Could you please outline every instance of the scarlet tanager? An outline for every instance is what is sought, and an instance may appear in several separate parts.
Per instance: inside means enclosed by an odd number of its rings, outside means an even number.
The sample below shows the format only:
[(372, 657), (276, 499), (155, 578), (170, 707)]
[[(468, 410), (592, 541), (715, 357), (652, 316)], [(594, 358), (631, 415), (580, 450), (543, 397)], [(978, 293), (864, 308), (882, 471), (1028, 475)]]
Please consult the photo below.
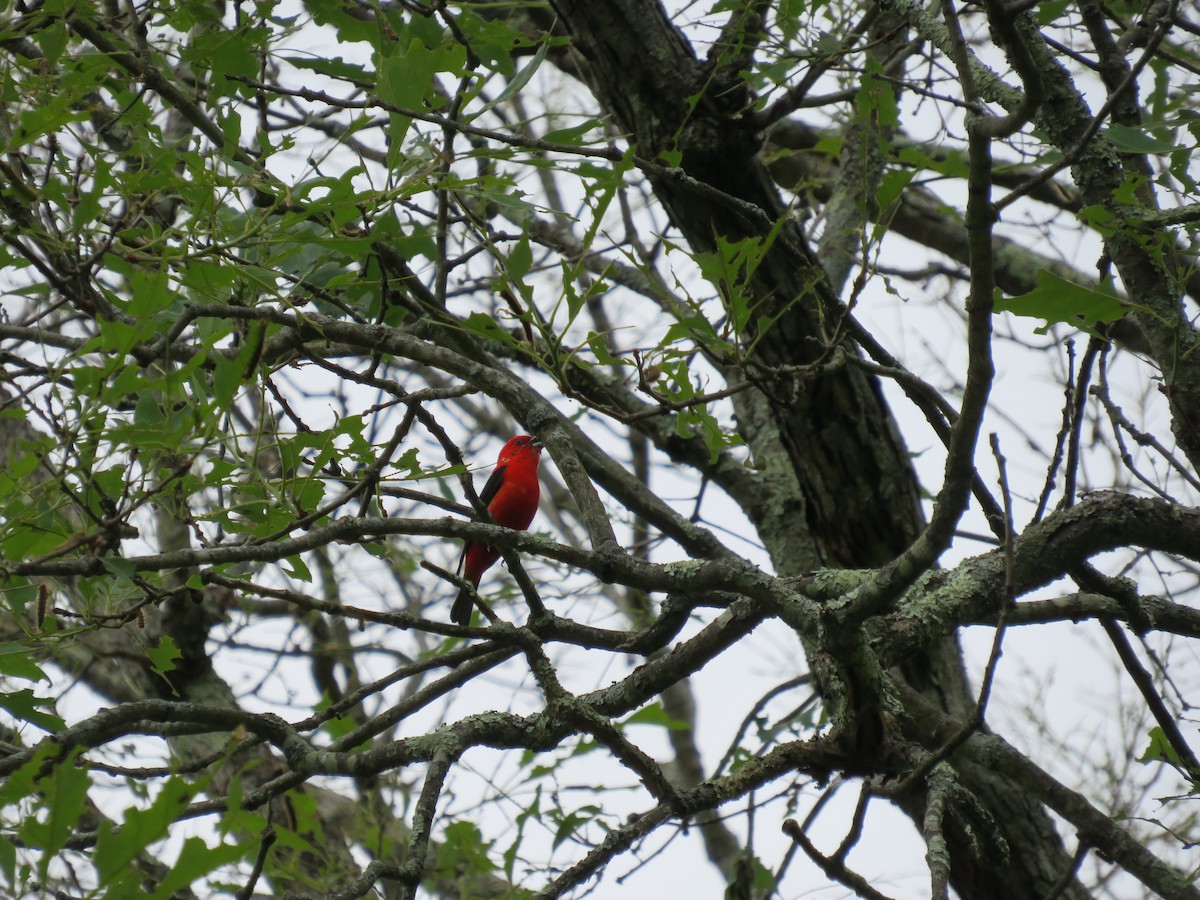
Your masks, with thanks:
[[(539, 497), (538, 469), (542, 447), (530, 435), (519, 435), (509, 440), (501, 450), (496, 466), (480, 494), (480, 500), (485, 504), (495, 524), (516, 530), (526, 530), (536, 513)], [(484, 572), (494, 564), (501, 554), (497, 548), (472, 539), (466, 543), (457, 568), (470, 583), (477, 587)], [(469, 624), (473, 607), (470, 595), (464, 588), (457, 596), (452, 608), (450, 618), (453, 623), (465, 626)]]

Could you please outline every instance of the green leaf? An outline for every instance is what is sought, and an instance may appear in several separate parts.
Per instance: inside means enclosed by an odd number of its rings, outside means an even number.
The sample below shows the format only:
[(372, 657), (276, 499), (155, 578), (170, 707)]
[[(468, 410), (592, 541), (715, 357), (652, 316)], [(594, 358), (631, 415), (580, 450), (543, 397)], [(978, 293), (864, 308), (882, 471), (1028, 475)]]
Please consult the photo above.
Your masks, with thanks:
[(119, 577), (127, 580), (136, 574), (136, 565), (130, 560), (122, 557), (104, 556), (99, 558), (102, 565), (106, 571)]
[[(889, 212), (916, 175), (916, 171), (910, 170), (894, 170), (886, 173), (880, 181), (876, 194), (876, 200), (877, 208), (882, 212)], [(879, 217), (884, 220), (876, 223), (873, 233), (874, 239), (878, 239), (887, 231), (887, 224), (891, 215)]]
[(542, 787), (539, 783), (535, 789), (533, 799), (524, 805), (524, 809), (517, 816), (515, 821), (516, 829), (516, 834), (512, 843), (503, 855), (505, 877), (510, 882), (514, 882), (514, 871), (515, 863), (522, 840), (526, 823), (531, 819), (537, 821), (541, 819), (541, 805)]
[[(227, 409), (242, 386), (249, 378), (252, 372), (248, 371), (257, 360), (256, 349), (261, 349), (261, 339), (256, 348), (252, 342), (243, 343), (236, 357), (231, 358), (219, 353), (213, 354), (211, 358), (213, 366), (212, 381), (212, 391), (215, 409)], [(261, 327), (252, 327), (250, 332), (251, 336), (264, 333)]]
[(1121, 152), (1158, 154), (1172, 152), (1180, 147), (1175, 141), (1160, 138), (1146, 130), (1134, 128), (1117, 123), (1113, 123), (1105, 131), (1106, 136), (1116, 149)]
[[(354, 719), (348, 716), (337, 715), (326, 719), (321, 726), (322, 730), (335, 740), (342, 738), (357, 728), (358, 724)], [(320, 701), (314, 708), (314, 712), (324, 712), (332, 704), (328, 693), (323, 693)], [(371, 743), (367, 741), (355, 748), (347, 748), (352, 750), (361, 749), (367, 749)]]
[(16, 895), (16, 847), (11, 841), (0, 835), (0, 870), (3, 874), (14, 896)]
[(782, 218), (767, 235), (748, 237), (732, 241), (718, 235), (714, 251), (693, 253), (693, 258), (705, 278), (719, 290), (735, 334), (742, 334), (751, 316), (750, 295), (745, 286), (762, 262), (777, 236), (782, 225)]
[(682, 437), (690, 434), (692, 428), (698, 428), (701, 436), (710, 452), (710, 461), (715, 462), (721, 452), (742, 443), (742, 439), (736, 434), (726, 432), (708, 410), (706, 404), (699, 404), (679, 411), (677, 428)]
[(183, 655), (169, 635), (164, 635), (157, 646), (144, 648), (151, 663), (152, 671), (165, 679), (167, 674), (177, 669), (176, 663)]
[(0, 808), (11, 806), (17, 804), (39, 791), (39, 779), (49, 760), (62, 750), (52, 742), (44, 741), (34, 751), (32, 758), (14, 772), (10, 772), (0, 784)]
[[(29, 605), (36, 600), (38, 593), (38, 587), (33, 584), (14, 579), (14, 584), (3, 591), (5, 605), (19, 617)], [(4, 553), (0, 555), (13, 558), (27, 554), (14, 554), (10, 556), (8, 552), (12, 540), (6, 540), (3, 545)], [(51, 546), (57, 545), (57, 540), (51, 536)], [(0, 512), (4, 508), (0, 506)]]
[(230, 781), (225, 794), (226, 808), (218, 823), (217, 829), (222, 838), (236, 830), (251, 836), (258, 836), (266, 826), (266, 820), (260, 813), (243, 810), (244, 787), (240, 776), (234, 776)]
[(284, 839), (286, 829), (276, 828), (281, 845), (302, 848), (307, 852), (312, 849), (310, 844), (305, 840), (305, 836), (311, 836), (323, 842), (323, 828), (322, 819), (317, 813), (317, 802), (311, 795), (301, 792), (292, 792), (289, 797), (294, 819), (294, 829), (289, 839), (295, 843), (287, 844)]
[(855, 113), (857, 119), (862, 120), (869, 116), (884, 126), (895, 126), (899, 120), (899, 113), (894, 89), (889, 82), (877, 77), (876, 73), (879, 69), (879, 65), (872, 57), (868, 57), (869, 70), (864, 73), (855, 100)]
[(51, 69), (57, 66), (59, 60), (68, 43), (68, 32), (65, 23), (61, 21), (54, 21), (39, 29), (36, 35), (37, 42), (43, 53), (46, 66)]
[(1156, 762), (1164, 762), (1177, 766), (1182, 765), (1181, 758), (1169, 741), (1161, 727), (1155, 725), (1147, 735), (1149, 742), (1142, 754), (1136, 760), (1143, 763)]
[(499, 341), (507, 345), (514, 345), (515, 341), (511, 335), (503, 329), (489, 316), (482, 313), (476, 312), (470, 314), (464, 322), (465, 327), (478, 336)]
[[(227, 302), (235, 294), (241, 278), (237, 268), (206, 257), (188, 258), (182, 271), (181, 280), (191, 298), (206, 302)], [(205, 319), (203, 327), (226, 324), (219, 319)], [(222, 330), (222, 337), (228, 330), (227, 328)]]
[(0, 675), (35, 682), (49, 679), (36, 663), (32, 660), (29, 648), (19, 643), (7, 643), (0, 646)]
[(349, 7), (341, 0), (306, 0), (304, 7), (312, 16), (316, 24), (332, 26), (336, 30), (339, 42), (367, 42), (376, 47), (382, 40), (382, 24), (385, 20), (382, 16), (376, 21), (372, 19), (364, 19), (348, 13)]
[(215, 97), (229, 94), (232, 86), (226, 83), (229, 76), (252, 78), (258, 74), (258, 57), (266, 33), (264, 29), (244, 26), (236, 29), (206, 29), (193, 35), (189, 45), (185, 45), (180, 56), (186, 61), (198, 67), (207, 69), (210, 74), (210, 87), (209, 100), (210, 104)]
[(532, 254), (527, 233), (522, 233), (521, 237), (508, 256), (506, 264), (510, 278), (518, 285), (532, 267)]
[(622, 726), (634, 724), (652, 725), (670, 730), (685, 730), (689, 727), (688, 722), (671, 717), (667, 714), (660, 702), (655, 701), (646, 705), (629, 716), (622, 722)]
[(192, 785), (178, 777), (172, 777), (165, 782), (154, 801), (144, 810), (132, 806), (125, 810), (123, 822), (119, 829), (115, 829), (107, 822), (102, 822), (99, 829), (93, 861), (102, 887), (113, 879), (151, 844), (165, 836), (177, 817), (185, 808), (195, 794), (202, 789), (207, 780)]
[(162, 424), (165, 419), (157, 397), (152, 391), (143, 391), (138, 396), (134, 411), (134, 423), (140, 426), (157, 426)]
[(193, 836), (185, 840), (176, 863), (151, 896), (151, 900), (167, 900), (175, 891), (192, 886), (201, 878), (221, 867), (246, 859), (258, 851), (256, 842), (237, 844), (220, 843), (211, 847), (201, 838)]
[(1117, 321), (1136, 306), (1109, 293), (1078, 285), (1043, 269), (1037, 272), (1038, 287), (1024, 295), (996, 298), (995, 312), (1009, 312), (1015, 315), (1043, 320), (1047, 325), (1037, 330), (1039, 334), (1045, 333), (1052, 323), (1062, 323), (1088, 330), (1099, 324)]
[(591, 805), (585, 805), (577, 810), (562, 816), (559, 820), (552, 843), (552, 848), (555, 849), (582, 827), (595, 820), (601, 812), (599, 807)]
[(1035, 11), (1035, 17), (1039, 24), (1044, 25), (1048, 25), (1054, 21), (1065, 12), (1068, 7), (1072, 4), (1072, 0), (1044, 0), (1044, 2), (1039, 3)]
[(600, 120), (593, 118), (589, 118), (579, 125), (550, 131), (542, 136), (542, 140), (552, 143), (575, 146), (581, 146), (584, 142), (582, 137), (600, 128), (602, 124)]
[(533, 58), (513, 77), (502, 91), (479, 110), (479, 115), (498, 105), (506, 102), (523, 90), (545, 59), (549, 48), (551, 44), (550, 40), (543, 40)]
[(130, 272), (127, 277), (128, 302), (125, 309), (132, 318), (141, 319), (150, 317), (172, 304), (177, 299), (166, 272), (158, 271), (149, 271), (139, 268)]
[(300, 581), (307, 583), (312, 583), (312, 575), (309, 569), (299, 555), (289, 556), (286, 560), (281, 561), (281, 567), (288, 576)]
[[(237, 148), (243, 129), (243, 120), (241, 115), (237, 110), (226, 108), (222, 113), (218, 113), (216, 117), (224, 136), (226, 148)], [(248, 180), (253, 180), (257, 173), (250, 166), (229, 158), (228, 164)]]
[(801, 22), (807, 6), (806, 0), (779, 0), (775, 15), (777, 24), (785, 40), (790, 42), (796, 39), (799, 33)]
[(587, 339), (587, 343), (599, 363), (603, 365), (614, 366), (621, 365), (622, 361), (612, 355), (607, 346), (606, 342), (602, 336), (594, 332), (589, 332)]
[(1112, 235), (1121, 224), (1115, 214), (1107, 207), (1100, 205), (1093, 205), (1082, 208), (1077, 215), (1080, 221), (1087, 225), (1101, 235), (1106, 237)]
[(433, 82), (436, 74), (444, 71), (457, 73), (462, 70), (466, 63), (465, 49), (456, 44), (429, 49), (420, 39), (413, 39), (402, 52), (388, 57), (380, 65), (377, 92), (380, 98), (386, 102), (409, 109), (418, 109), (426, 98), (431, 98), (433, 94)]
[(86, 112), (82, 109), (77, 109), (60, 102), (55, 102), (23, 109), (17, 116), (17, 122), (9, 147), (14, 148), (31, 143), (48, 134), (57, 133), (69, 124), (86, 118)]
[(455, 873), (460, 876), (464, 874), (481, 874), (493, 871), (498, 868), (488, 855), (491, 844), (483, 840), (479, 827), (472, 821), (457, 821), (447, 826), (443, 833), (443, 842), (437, 855), (437, 867), (439, 871)]
[(54, 767), (51, 776), (38, 780), (47, 813), (46, 819), (32, 828), (32, 833), (22, 829), (23, 835), (28, 838), (34, 838), (41, 850), (38, 867), (44, 883), (49, 864), (75, 832), (77, 824), (85, 809), (87, 791), (91, 783), (87, 768), (75, 764), (79, 751), (74, 751)]
[(53, 706), (53, 700), (37, 697), (31, 689), (23, 689), (18, 691), (7, 693), (0, 693), (0, 707), (19, 719), (29, 722), (49, 732), (57, 732), (65, 729), (65, 722), (56, 715), (44, 712), (42, 708)]
[(775, 886), (775, 878), (773, 872), (762, 863), (755, 855), (745, 855), (737, 860), (733, 878), (725, 892), (725, 898), (736, 898), (746, 896), (767, 896), (773, 893)]
[[(89, 352), (93, 349), (109, 353), (114, 360), (123, 360), (129, 351), (143, 336), (141, 329), (122, 321), (105, 319), (101, 317), (97, 319), (98, 335), (94, 342), (94, 348), (90, 344), (86, 346)], [(107, 298), (111, 301), (117, 298), (110, 293)]]

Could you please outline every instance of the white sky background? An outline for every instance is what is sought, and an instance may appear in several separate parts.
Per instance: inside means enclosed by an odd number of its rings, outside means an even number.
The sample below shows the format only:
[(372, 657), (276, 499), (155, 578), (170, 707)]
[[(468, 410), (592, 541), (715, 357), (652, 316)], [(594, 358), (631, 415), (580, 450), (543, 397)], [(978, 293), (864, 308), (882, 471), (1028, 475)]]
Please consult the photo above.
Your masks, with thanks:
[[(988, 714), (994, 728), (1062, 780), (1102, 803), (1087, 767), (1119, 752), (1130, 737), (1130, 725), (1115, 714), (1115, 696), (1137, 708), (1140, 703), (1095, 624), (1010, 628)], [(1061, 417), (1064, 332), (1044, 337), (1033, 335), (1034, 323), (997, 317), (996, 328), (1037, 346), (1060, 340), (1051, 352), (1029, 351), (1005, 339), (995, 341), (997, 375), (991, 403), (1006, 415), (989, 415), (979, 449), (980, 471), (995, 491), (995, 467), (985, 443), (988, 432), (998, 432), (1014, 489), (1018, 531), (1031, 514), (1043, 481), (1046, 460), (1027, 446), (1031, 436), (1043, 453), (1051, 451)], [(771, 621), (692, 679), (699, 707), (698, 742), (710, 771), (727, 747), (753, 699), (806, 668), (796, 637), (778, 623)], [(889, 293), (873, 278), (858, 308), (858, 316), (911, 370), (938, 386), (962, 380), (966, 359), (960, 318), (937, 296), (946, 283), (938, 278), (924, 297), (898, 281), (906, 302)], [(263, 707), (291, 719), (304, 717), (315, 699), (292, 690), (310, 683), (307, 671), (277, 655), (291, 641), (280, 620), (246, 629), (236, 614), (226, 630), (237, 642), (269, 648), (267, 652), (221, 650), (216, 663), (238, 690), (252, 690), (264, 677)], [(694, 832), (676, 837), (658, 857), (639, 869), (630, 853), (616, 858), (590, 895), (599, 899), (680, 895), (719, 897), (723, 887)], [(476, 749), (462, 761), (474, 775), (456, 781), (438, 809), (470, 817), (496, 842), (495, 859), (512, 839), (512, 821), (533, 788), (512, 766), (518, 755)], [(896, 900), (929, 896), (923, 845), (911, 821), (881, 801), (874, 802), (865, 835), (847, 863)], [(533, 710), (541, 699), (520, 661), (403, 724), (402, 735), (487, 708)], [(642, 789), (591, 796), (594, 783), (636, 784), (631, 775), (597, 751), (564, 768), (556, 779), (540, 782), (546, 792), (557, 786), (565, 805), (598, 802), (617, 820), (654, 805)], [(934, 493), (941, 484), (943, 450), (917, 411), (888, 383), (888, 396), (926, 489)], [(555, 652), (561, 678), (571, 690), (586, 691), (621, 677), (635, 660), (563, 646)], [(774, 801), (754, 817), (754, 848), (769, 868), (777, 866), (790, 843), (778, 830), (786, 814), (802, 819), (819, 790), (805, 785), (795, 814)], [(612, 627), (620, 624), (605, 606), (588, 607), (586, 578), (564, 584), (543, 568), (550, 606), (557, 612)], [(849, 895), (798, 853), (777, 896), (835, 898)], [(813, 835), (819, 847), (830, 852), (846, 833), (857, 790), (851, 783), (824, 809)], [(388, 609), (397, 588), (387, 575), (376, 570), (357, 585), (344, 585), (344, 603)], [(1148, 370), (1126, 352), (1110, 363), (1113, 385), (1125, 385), (1126, 412), (1137, 421), (1135, 402)], [(660, 458), (651, 487), (690, 513), (695, 484), (674, 477)], [(1092, 271), (1100, 249), (1091, 236), (1080, 246), (1075, 230), (1055, 229), (1055, 242), (1082, 271)], [(967, 663), (976, 684), (991, 646), (992, 628), (969, 628), (962, 634)], [(916, 137), (941, 127), (930, 104), (903, 97), (904, 128)], [(710, 486), (703, 509), (705, 520), (735, 530), (744, 520), (731, 502)], [(352, 60), (366, 45), (334, 45), (308, 29), (290, 42), (294, 47)], [(448, 615), (451, 590), (420, 569), (411, 576), (411, 591), (446, 601), (428, 613)], [(910, 243), (890, 235), (884, 245), (882, 264), (916, 268), (923, 262)], [(1101, 447), (1083, 466), (1093, 489), (1115, 483), (1110, 457)], [(76, 687), (59, 710), (74, 722), (94, 712), (96, 700)], [(1186, 698), (1197, 673), (1192, 648), (1185, 648), (1171, 670)], [(695, 297), (713, 294), (677, 252), (669, 260)], [(668, 751), (660, 733), (642, 725), (631, 733), (637, 744), (664, 760)], [(270, 169), (280, 178), (302, 177), (309, 148), (300, 144), (293, 155), (297, 171), (286, 172), (284, 155), (273, 156)], [(547, 66), (534, 81), (557, 103), (567, 103), (575, 92), (558, 84)], [(474, 439), (472, 461), (484, 472), (491, 468), (499, 443)], [(365, 655), (364, 681), (390, 672), (396, 659), (383, 654)], [(458, 547), (437, 540), (430, 545), (430, 560), (453, 569)], [(971, 540), (959, 540), (943, 560), (945, 566), (988, 549)], [(411, 652), (411, 636), (370, 629), (365, 636)], [(499, 565), (483, 581), (484, 595), (493, 597), (511, 581)], [(315, 427), (330, 415), (328, 402), (306, 402), (300, 412)], [(1150, 397), (1149, 429), (1162, 436), (1166, 419), (1156, 394)], [(654, 855), (672, 829), (664, 828), (639, 848), (638, 857)], [(549, 838), (531, 823), (525, 832), (533, 847), (549, 853)], [(573, 863), (582, 851), (568, 842), (552, 859), (558, 866)], [(766, 557), (743, 541), (727, 539), (731, 547), (767, 567)], [(745, 800), (722, 809), (744, 833)], [(792, 691), (768, 709), (777, 715), (798, 702), (803, 693)], [(702, 56), (709, 30), (695, 24), (687, 29)], [(539, 296), (553, 297), (557, 290), (553, 271), (540, 280)], [(650, 301), (632, 297), (630, 322), (644, 317)], [(988, 533), (974, 509), (961, 526), (970, 532)], [(475, 809), (480, 797), (505, 792), (512, 800)], [(1176, 778), (1157, 783), (1155, 796), (1180, 792)], [(531, 192), (538, 190), (535, 172), (529, 167), (521, 183)], [(307, 390), (318, 384), (311, 369), (297, 375)], [(1048, 750), (1042, 723), (1065, 748)], [(324, 174), (337, 174), (337, 156), (320, 162)], [(578, 409), (572, 401), (559, 397), (557, 407), (568, 415)], [(319, 87), (315, 74), (302, 72), (296, 82)], [(1142, 582), (1144, 592), (1166, 592), (1149, 577)], [(1171, 583), (1190, 588), (1195, 578), (1185, 573)], [(394, 503), (392, 515), (422, 514)], [(1006, 213), (1006, 222), (1020, 223), (1020, 207)], [(524, 884), (536, 890), (546, 879), (539, 874)], [(1145, 766), (1139, 777), (1150, 780), (1159, 770)], [(615, 455), (623, 459), (628, 449), (612, 440)], [(603, 833), (593, 826), (585, 835), (597, 842)], [(591, 428), (592, 436), (603, 443), (605, 428)], [(548, 528), (544, 511), (531, 527)], [(552, 592), (561, 586), (569, 596), (558, 601)], [(1047, 211), (1034, 207), (1029, 214), (1040, 219)], [(1145, 724), (1134, 743), (1144, 747)], [(1087, 337), (1075, 335), (1081, 354)], [(962, 288), (951, 294), (961, 308)], [(543, 471), (556, 478), (551, 459)], [(537, 578), (538, 562), (526, 561)], [(361, 408), (374, 400), (363, 393)], [(350, 781), (334, 785), (350, 792)], [(203, 822), (188, 826), (205, 833)], [(353, 564), (362, 572), (362, 553)]]

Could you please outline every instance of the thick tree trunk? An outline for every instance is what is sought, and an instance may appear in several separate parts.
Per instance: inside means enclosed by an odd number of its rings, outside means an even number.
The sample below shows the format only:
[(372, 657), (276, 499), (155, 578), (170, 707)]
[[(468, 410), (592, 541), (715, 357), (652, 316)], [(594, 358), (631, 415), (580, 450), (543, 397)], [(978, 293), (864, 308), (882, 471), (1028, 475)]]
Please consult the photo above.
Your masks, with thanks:
[[(839, 307), (798, 228), (787, 222), (749, 283), (757, 319), (771, 323), (758, 332), (751, 367), (764, 386), (734, 399), (740, 427), (778, 501), (745, 507), (781, 574), (793, 576), (820, 564), (841, 567), (877, 567), (891, 561), (916, 537), (922, 524), (918, 488), (908, 455), (876, 381), (854, 366), (833, 367), (801, 377), (794, 368), (828, 360)], [(647, 0), (556, 0), (554, 6), (565, 22), (597, 96), (643, 159), (656, 160), (663, 152), (680, 154), (679, 170), (651, 177), (656, 194), (694, 250), (712, 250), (716, 242), (765, 236), (786, 211), (758, 157), (760, 137), (753, 132), (738, 58), (714, 56), (701, 62), (658, 4)], [(1046, 812), (1003, 777), (960, 766), (958, 776), (996, 822), (1010, 852), (1008, 863), (981, 862), (964, 827), (948, 827), (953, 885), (962, 897), (1043, 897), (1073, 865)], [(974, 704), (955, 640), (938, 643), (905, 669), (903, 677), (952, 716), (963, 717)], [(926, 808), (923, 787), (897, 801), (919, 824)], [(879, 745), (873, 761), (882, 772), (891, 748)], [(1087, 893), (1075, 883), (1060, 896), (1084, 898)], [(857, 349), (843, 340), (840, 350), (856, 354)], [(743, 34), (753, 40), (752, 21)]]

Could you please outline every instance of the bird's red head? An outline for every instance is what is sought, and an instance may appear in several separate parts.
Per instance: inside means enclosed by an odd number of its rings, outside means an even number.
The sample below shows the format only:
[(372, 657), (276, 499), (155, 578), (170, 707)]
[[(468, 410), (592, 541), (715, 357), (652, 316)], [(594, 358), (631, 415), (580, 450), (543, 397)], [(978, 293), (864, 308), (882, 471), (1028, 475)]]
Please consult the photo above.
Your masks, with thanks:
[(530, 457), (534, 460), (539, 459), (543, 447), (534, 437), (527, 435), (519, 435), (508, 440), (500, 452), (497, 464), (502, 465), (520, 457)]

